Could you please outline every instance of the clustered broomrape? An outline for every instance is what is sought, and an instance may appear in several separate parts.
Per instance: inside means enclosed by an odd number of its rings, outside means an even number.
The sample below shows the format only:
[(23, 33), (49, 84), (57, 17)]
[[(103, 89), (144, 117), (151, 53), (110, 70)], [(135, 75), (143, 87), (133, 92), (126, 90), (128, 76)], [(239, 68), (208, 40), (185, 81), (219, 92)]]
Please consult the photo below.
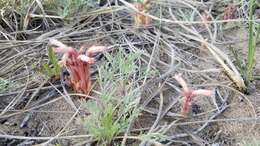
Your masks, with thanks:
[(93, 54), (101, 52), (102, 52), (107, 49), (106, 48), (105, 46), (93, 46), (89, 48), (84, 52), (84, 50), (82, 47), (80, 50), (67, 46), (59, 41), (54, 39), (50, 39), (49, 41), (49, 45), (52, 46), (52, 50), (56, 53), (63, 53), (62, 59), (58, 62), (61, 68), (62, 67), (66, 67), (69, 73), (69, 75), (66, 79), (71, 87), (77, 92), (82, 93), (88, 95), (89, 93), (91, 82), (90, 83), (89, 70), (89, 66), (95, 62), (95, 58), (93, 58)]
[(134, 16), (135, 26), (138, 27), (147, 27), (150, 23), (151, 20), (150, 17), (148, 17), (140, 13), (139, 12), (146, 13), (147, 13), (147, 12), (150, 8), (150, 1), (148, 0), (144, 0), (142, 1), (142, 0), (134, 3), (134, 7), (139, 11), (137, 14), (136, 12)]
[(190, 109), (192, 102), (192, 97), (200, 95), (209, 96), (213, 95), (214, 91), (213, 90), (209, 90), (201, 89), (194, 90), (188, 87), (186, 82), (185, 81), (182, 77), (181, 74), (176, 74), (174, 77), (177, 81), (182, 87), (183, 88), (182, 90), (182, 94), (184, 98), (184, 101), (182, 105), (182, 108), (181, 112), (183, 116), (187, 116), (190, 110)]

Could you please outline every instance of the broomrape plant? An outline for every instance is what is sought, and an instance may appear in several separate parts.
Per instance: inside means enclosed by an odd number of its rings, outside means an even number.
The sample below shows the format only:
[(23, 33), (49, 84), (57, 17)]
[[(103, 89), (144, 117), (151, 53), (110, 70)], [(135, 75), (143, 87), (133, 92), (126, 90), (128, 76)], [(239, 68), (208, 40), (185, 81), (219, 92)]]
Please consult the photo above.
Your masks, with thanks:
[[(134, 16), (134, 20), (136, 28), (137, 27), (147, 27), (150, 23), (151, 19), (150, 21), (150, 18), (140, 13), (136, 13)], [(134, 4), (134, 6), (138, 11), (143, 13), (147, 13), (150, 7), (150, 1), (148, 0), (137, 0)]]
[(76, 91), (80, 93), (86, 94), (88, 95), (89, 93), (90, 87), (91, 81), (90, 83), (89, 70), (89, 66), (95, 62), (95, 60), (92, 56), (92, 55), (103, 51), (107, 48), (103, 46), (93, 46), (89, 48), (84, 52), (83, 47), (79, 50), (75, 49), (76, 48), (69, 47), (59, 41), (54, 39), (50, 39), (49, 44), (51, 47), (52, 45), (52, 50), (56, 53), (63, 53), (62, 59), (58, 62), (59, 66), (62, 67), (66, 67), (69, 73), (69, 75), (67, 78), (68, 81), (70, 86)]
[(192, 102), (192, 97), (201, 95), (205, 96), (209, 96), (213, 95), (214, 92), (211, 90), (200, 89), (194, 90), (188, 87), (187, 83), (186, 82), (182, 77), (181, 74), (176, 74), (174, 77), (177, 81), (182, 87), (183, 88), (182, 93), (182, 94), (184, 97), (184, 103), (183, 101), (181, 112), (183, 116), (187, 116), (190, 110), (190, 109)]

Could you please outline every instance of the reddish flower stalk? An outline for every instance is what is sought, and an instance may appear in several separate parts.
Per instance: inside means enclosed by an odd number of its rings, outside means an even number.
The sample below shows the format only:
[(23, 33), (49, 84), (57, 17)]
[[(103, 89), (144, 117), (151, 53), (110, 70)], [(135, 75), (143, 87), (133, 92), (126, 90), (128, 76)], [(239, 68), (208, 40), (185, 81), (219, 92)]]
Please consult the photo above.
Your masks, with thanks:
[(56, 47), (52, 47), (53, 51), (56, 53), (64, 53), (60, 62), (59, 63), (60, 67), (66, 67), (69, 73), (69, 75), (66, 79), (68, 80), (69, 84), (75, 91), (88, 95), (89, 93), (91, 82), (90, 83), (89, 70), (89, 66), (94, 63), (94, 58), (91, 56), (95, 53), (101, 52), (105, 50), (107, 48), (103, 46), (93, 46), (87, 49), (87, 50), (84, 55), (84, 53), (83, 49), (78, 50), (74, 48), (70, 47), (67, 46), (59, 41), (54, 39), (50, 39), (49, 44), (50, 45)]
[(226, 7), (224, 11), (223, 21), (224, 20), (235, 19), (236, 17), (236, 11), (237, 11), (235, 6), (234, 5), (230, 5)]
[(194, 90), (188, 87), (186, 82), (185, 81), (182, 77), (181, 74), (178, 74), (173, 77), (177, 80), (177, 81), (182, 87), (183, 88), (182, 93), (184, 97), (184, 101), (182, 105), (182, 109), (181, 112), (183, 116), (187, 116), (190, 110), (190, 109), (192, 102), (192, 97), (200, 95), (209, 96), (213, 95), (214, 92), (212, 90), (208, 90), (202, 89)]
[[(134, 16), (135, 26), (138, 27), (147, 27), (150, 23), (151, 19), (150, 21), (150, 18), (140, 13), (136, 13)], [(150, 3), (149, 5), (150, 1), (149, 0), (145, 0), (142, 2), (138, 2), (134, 3), (135, 8), (138, 9), (139, 12), (146, 13), (148, 11), (149, 7)]]
[(211, 21), (211, 16), (210, 18), (209, 12), (205, 11), (201, 14), (201, 19), (204, 25), (206, 25), (208, 28), (209, 24), (209, 21)]

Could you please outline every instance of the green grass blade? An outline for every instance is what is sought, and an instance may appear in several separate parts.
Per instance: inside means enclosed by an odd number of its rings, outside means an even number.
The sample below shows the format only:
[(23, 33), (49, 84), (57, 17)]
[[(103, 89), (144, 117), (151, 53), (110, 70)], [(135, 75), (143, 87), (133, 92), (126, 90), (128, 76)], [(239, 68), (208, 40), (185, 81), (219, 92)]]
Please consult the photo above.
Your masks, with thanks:
[(254, 41), (253, 26), (254, 28), (253, 23), (253, 8), (255, 1), (256, 0), (250, 0), (250, 4), (249, 21), (249, 29), (248, 31), (249, 35), (248, 48), (247, 65), (248, 70), (247, 71), (247, 77), (248, 81), (250, 81), (252, 76), (252, 71), (254, 59), (255, 48)]
[(245, 81), (247, 84), (247, 79), (245, 66), (242, 64), (242, 61), (239, 54), (238, 54), (237, 50), (236, 50), (232, 47), (230, 47), (231, 52), (235, 58), (235, 63), (236, 65), (242, 73), (242, 77)]
[[(259, 39), (260, 33), (260, 23), (259, 23), (257, 28), (257, 32), (255, 33), (257, 33), (255, 39), (254, 49), (255, 47), (256, 49), (257, 41)], [(258, 75), (256, 75), (252, 78), (254, 78), (254, 80), (260, 80), (260, 76)]]
[(52, 74), (51, 71), (51, 70), (48, 64), (44, 64), (43, 67), (44, 71), (46, 72), (48, 77), (50, 78)]
[(60, 68), (59, 70), (59, 65), (58, 65), (56, 57), (52, 49), (50, 48), (48, 48), (48, 57), (50, 61), (53, 65), (54, 69), (53, 67), (53, 72), (56, 77), (59, 76), (59, 72)]
[(259, 40), (260, 32), (260, 24), (259, 22), (257, 29), (255, 40), (255, 42), (254, 46), (255, 44), (254, 48), (256, 48), (257, 42), (258, 38)]
[(54, 67), (54, 70), (53, 68), (54, 74), (57, 78), (59, 75), (59, 71), (60, 69), (58, 63), (57, 65), (57, 61), (54, 65), (53, 63)]
[(55, 63), (55, 58), (56, 60), (55, 55), (52, 49), (50, 48), (48, 48), (48, 57), (52, 64), (53, 64), (54, 61)]

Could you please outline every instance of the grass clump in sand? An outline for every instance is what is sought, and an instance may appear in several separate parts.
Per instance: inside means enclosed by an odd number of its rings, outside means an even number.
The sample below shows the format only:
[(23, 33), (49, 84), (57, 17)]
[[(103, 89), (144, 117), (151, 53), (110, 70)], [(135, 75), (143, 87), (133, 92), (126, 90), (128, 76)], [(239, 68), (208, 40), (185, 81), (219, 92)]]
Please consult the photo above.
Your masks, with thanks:
[(138, 80), (144, 77), (144, 73), (140, 68), (137, 63), (140, 59), (141, 55), (141, 52), (132, 53), (127, 54), (122, 51), (120, 51), (114, 56), (106, 54), (106, 58), (108, 61), (99, 67), (97, 81), (100, 89), (97, 101), (89, 100), (87, 102), (83, 102), (83, 106), (90, 115), (83, 119), (83, 123), (87, 131), (94, 137), (92, 138), (98, 141), (98, 145), (105, 145), (111, 143), (114, 137), (120, 133), (125, 132), (128, 127), (133, 120), (138, 116), (140, 111), (138, 106), (140, 98), (140, 90), (138, 90), (139, 85)]

